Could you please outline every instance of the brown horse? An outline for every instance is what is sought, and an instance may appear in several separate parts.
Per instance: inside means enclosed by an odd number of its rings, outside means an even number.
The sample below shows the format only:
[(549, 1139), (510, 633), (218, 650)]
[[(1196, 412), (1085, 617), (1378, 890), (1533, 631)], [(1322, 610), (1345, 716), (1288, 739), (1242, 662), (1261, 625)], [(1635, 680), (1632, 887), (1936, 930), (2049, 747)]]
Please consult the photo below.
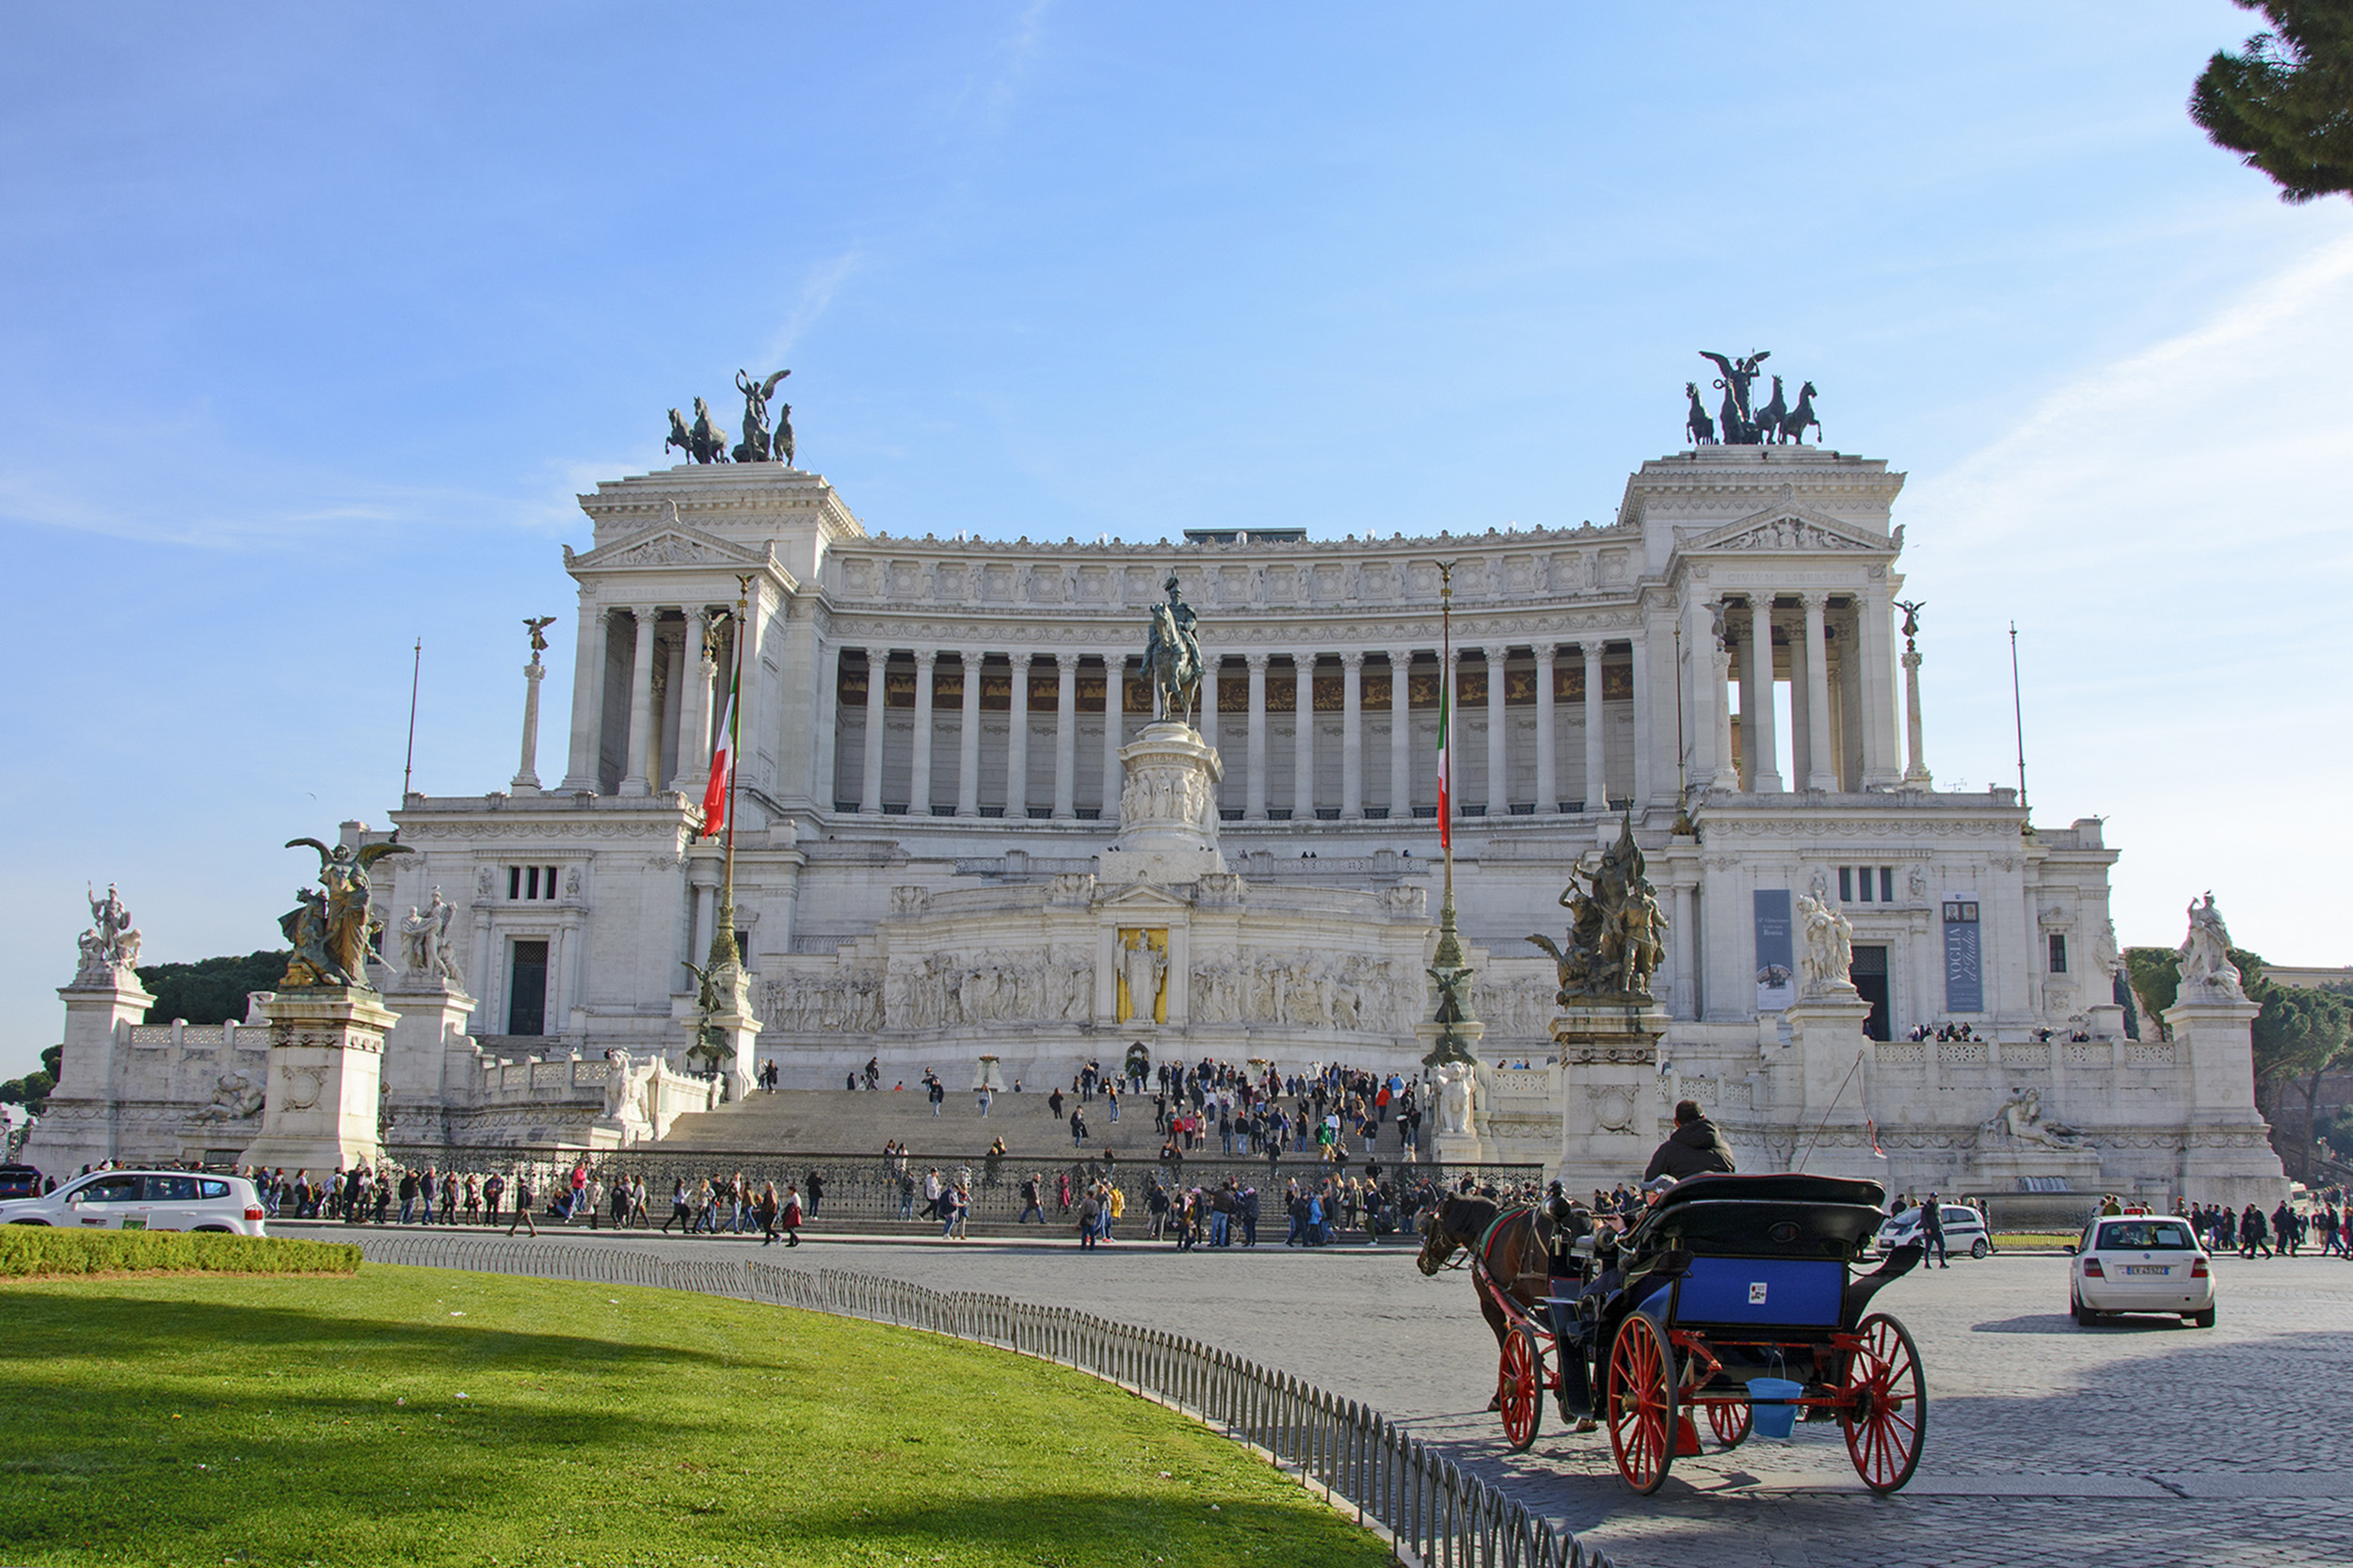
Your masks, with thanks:
[[(1469, 1253), (1481, 1312), (1497, 1341), (1499, 1356), (1513, 1322), (1493, 1293), (1499, 1290), (1525, 1312), (1532, 1314), (1551, 1289), (1549, 1246), (1535, 1208), (1523, 1206), (1502, 1207), (1489, 1200), (1450, 1194), (1422, 1221), (1423, 1244), (1416, 1264), (1425, 1275), (1435, 1277), (1458, 1252)], [(1503, 1394), (1503, 1377), (1499, 1359), (1497, 1390), (1489, 1409), (1500, 1409)]]

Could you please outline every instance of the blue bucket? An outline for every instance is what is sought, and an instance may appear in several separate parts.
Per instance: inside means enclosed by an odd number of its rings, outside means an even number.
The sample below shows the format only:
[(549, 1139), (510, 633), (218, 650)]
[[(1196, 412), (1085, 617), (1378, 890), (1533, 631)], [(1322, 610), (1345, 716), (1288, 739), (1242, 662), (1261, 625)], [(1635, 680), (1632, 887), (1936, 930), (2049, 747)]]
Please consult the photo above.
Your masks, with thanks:
[(1803, 1384), (1793, 1381), (1769, 1377), (1748, 1380), (1747, 1386), (1751, 1396), (1754, 1434), (1763, 1438), (1786, 1439), (1792, 1437), (1800, 1407), (1793, 1401), (1803, 1394)]

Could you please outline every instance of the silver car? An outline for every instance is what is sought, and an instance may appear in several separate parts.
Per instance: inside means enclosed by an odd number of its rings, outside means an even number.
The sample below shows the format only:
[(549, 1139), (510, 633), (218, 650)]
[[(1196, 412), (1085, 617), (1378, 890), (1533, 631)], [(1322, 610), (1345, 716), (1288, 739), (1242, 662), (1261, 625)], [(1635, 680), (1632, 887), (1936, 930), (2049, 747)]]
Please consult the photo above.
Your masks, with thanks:
[(182, 1171), (107, 1170), (78, 1176), (46, 1196), (0, 1202), (0, 1224), (83, 1229), (161, 1230), (264, 1235), (264, 1209), (254, 1185), (247, 1178)]

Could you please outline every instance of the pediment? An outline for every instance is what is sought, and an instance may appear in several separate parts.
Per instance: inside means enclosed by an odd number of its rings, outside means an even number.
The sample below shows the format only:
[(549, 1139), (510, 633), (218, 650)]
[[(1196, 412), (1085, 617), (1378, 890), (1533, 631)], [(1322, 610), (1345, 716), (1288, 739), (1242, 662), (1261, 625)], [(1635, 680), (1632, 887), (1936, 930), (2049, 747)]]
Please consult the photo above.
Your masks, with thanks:
[(678, 524), (664, 524), (577, 555), (566, 547), (567, 568), (592, 570), (656, 567), (748, 567), (761, 565), (762, 557), (718, 537)]
[(1096, 908), (1117, 910), (1125, 912), (1183, 913), (1192, 907), (1189, 901), (1159, 884), (1142, 881), (1122, 886), (1115, 891), (1096, 900)]
[(1785, 499), (1772, 506), (1682, 540), (1680, 547), (1685, 554), (1719, 551), (1765, 552), (1791, 553), (1822, 551), (1861, 551), (1886, 552), (1898, 547), (1890, 539), (1869, 529)]

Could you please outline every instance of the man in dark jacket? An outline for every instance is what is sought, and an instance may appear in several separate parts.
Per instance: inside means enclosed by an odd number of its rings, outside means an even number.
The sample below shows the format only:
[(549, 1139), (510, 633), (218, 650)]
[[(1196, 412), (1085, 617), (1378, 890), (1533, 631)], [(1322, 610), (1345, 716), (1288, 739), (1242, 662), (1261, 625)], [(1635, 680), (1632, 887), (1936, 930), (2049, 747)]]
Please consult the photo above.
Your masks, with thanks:
[(1704, 1115), (1695, 1100), (1684, 1099), (1674, 1109), (1675, 1129), (1657, 1149), (1644, 1175), (1645, 1182), (1664, 1175), (1678, 1180), (1696, 1175), (1712, 1173), (1732, 1174), (1736, 1168), (1732, 1152), (1714, 1124)]

